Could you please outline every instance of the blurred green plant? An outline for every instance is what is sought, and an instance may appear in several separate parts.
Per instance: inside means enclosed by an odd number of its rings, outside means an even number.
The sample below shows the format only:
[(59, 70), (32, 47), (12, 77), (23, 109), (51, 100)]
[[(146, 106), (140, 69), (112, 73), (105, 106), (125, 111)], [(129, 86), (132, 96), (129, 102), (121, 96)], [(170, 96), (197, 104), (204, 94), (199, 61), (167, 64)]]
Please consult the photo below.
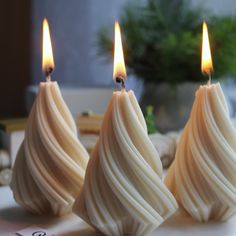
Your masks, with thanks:
[(145, 120), (147, 125), (148, 134), (152, 134), (157, 132), (157, 130), (155, 124), (155, 116), (153, 112), (154, 112), (154, 110), (153, 106), (149, 105), (146, 108)]
[[(200, 70), (202, 22), (205, 10), (201, 8), (192, 8), (189, 0), (147, 0), (144, 6), (138, 1), (131, 1), (123, 7), (120, 19), (122, 31), (125, 59), (129, 72), (134, 74), (146, 83), (150, 82), (157, 83), (165, 82), (173, 84), (188, 81), (198, 82), (204, 79)], [(214, 69), (215, 67), (214, 77), (220, 79), (226, 76), (236, 76), (236, 17), (232, 16), (223, 16), (219, 17), (211, 16), (207, 20), (213, 57)], [(99, 53), (112, 58), (113, 53), (113, 38), (111, 35), (111, 31), (106, 28), (102, 28), (99, 32), (98, 37)]]

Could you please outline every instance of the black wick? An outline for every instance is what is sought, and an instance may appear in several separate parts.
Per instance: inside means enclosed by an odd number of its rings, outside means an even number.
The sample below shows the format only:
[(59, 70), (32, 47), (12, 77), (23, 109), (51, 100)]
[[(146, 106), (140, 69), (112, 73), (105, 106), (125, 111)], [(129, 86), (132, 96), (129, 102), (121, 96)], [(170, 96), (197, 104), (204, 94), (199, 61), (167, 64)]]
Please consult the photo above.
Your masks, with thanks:
[(120, 76), (117, 76), (115, 79), (115, 80), (117, 83), (121, 83), (121, 85), (122, 89), (126, 89), (125, 88), (124, 78)]
[(51, 80), (50, 75), (52, 74), (53, 70), (53, 68), (51, 67), (47, 67), (45, 71), (46, 80), (49, 81)]

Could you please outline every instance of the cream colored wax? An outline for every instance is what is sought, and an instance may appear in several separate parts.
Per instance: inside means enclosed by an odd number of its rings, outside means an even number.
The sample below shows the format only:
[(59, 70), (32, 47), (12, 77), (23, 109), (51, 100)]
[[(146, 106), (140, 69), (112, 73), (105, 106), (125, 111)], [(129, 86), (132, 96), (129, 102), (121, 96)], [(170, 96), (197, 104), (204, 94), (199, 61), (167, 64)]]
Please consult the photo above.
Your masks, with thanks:
[(89, 224), (106, 235), (120, 236), (123, 235), (146, 235), (157, 227), (166, 219), (175, 212), (177, 208), (177, 204), (174, 198), (162, 181), (162, 167), (159, 156), (148, 137), (146, 124), (140, 108), (132, 91), (127, 92), (123, 90), (120, 92), (114, 92), (103, 121), (99, 139), (93, 151), (87, 168), (84, 185), (80, 194), (72, 210)]
[(73, 118), (62, 97), (58, 86), (56, 82), (46, 82), (40, 84), (39, 92), (30, 114), (28, 121), (24, 140), (18, 152), (13, 171), (13, 177), (11, 185), (15, 200), (24, 208), (34, 213), (41, 214), (63, 215), (71, 212), (74, 201), (80, 190), (83, 183), (86, 165), (89, 157), (86, 151), (77, 139), (77, 131)]
[(229, 113), (225, 99), (220, 84), (216, 84), (201, 86), (197, 92), (195, 100), (190, 117), (185, 127), (177, 148), (176, 156), (174, 161), (170, 168), (165, 181), (168, 187), (182, 206), (191, 216), (199, 221), (207, 221), (213, 219), (225, 221), (236, 213), (236, 132), (231, 122)]

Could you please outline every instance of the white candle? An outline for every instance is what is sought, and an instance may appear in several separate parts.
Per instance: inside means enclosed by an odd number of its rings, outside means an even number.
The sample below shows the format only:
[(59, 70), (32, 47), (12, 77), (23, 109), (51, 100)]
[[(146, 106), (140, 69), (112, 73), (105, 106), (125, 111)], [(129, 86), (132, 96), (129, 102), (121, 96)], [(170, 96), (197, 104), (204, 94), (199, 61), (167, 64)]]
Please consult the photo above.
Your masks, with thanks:
[[(124, 81), (125, 72), (121, 66), (115, 70), (114, 77), (123, 84), (123, 90), (114, 92), (104, 117), (99, 139), (92, 153), (86, 172), (85, 182), (81, 192), (72, 210), (89, 224), (106, 235), (145, 235), (152, 231), (162, 223), (167, 218), (175, 212), (177, 208), (177, 204), (174, 198), (162, 181), (162, 165), (158, 153), (148, 137), (146, 124), (142, 113), (133, 91), (126, 91), (124, 87)], [(116, 36), (120, 29), (116, 23)], [(115, 48), (117, 48), (117, 42), (121, 44), (121, 40), (115, 42)], [(117, 61), (122, 63), (123, 59), (117, 59)], [(118, 45), (121, 51), (123, 45)], [(123, 55), (122, 51), (119, 55)], [(117, 55), (115, 50), (115, 57)]]
[[(64, 215), (71, 212), (74, 201), (82, 186), (87, 162), (89, 157), (86, 151), (77, 139), (77, 131), (75, 123), (71, 114), (62, 97), (57, 82), (50, 81), (50, 74), (54, 66), (52, 52), (50, 42), (50, 36), (48, 26), (46, 21), (44, 21), (44, 39), (47, 38), (47, 49), (49, 53), (45, 58), (45, 50), (43, 56), (43, 68), (47, 77), (47, 82), (40, 82), (39, 91), (29, 116), (24, 140), (18, 152), (13, 171), (13, 176), (11, 184), (15, 199), (21, 206), (34, 213), (43, 214)], [(45, 49), (45, 39), (44, 41), (44, 51)]]
[[(190, 117), (184, 129), (177, 148), (175, 159), (170, 168), (165, 181), (168, 187), (185, 210), (194, 218), (200, 221), (207, 221), (213, 219), (225, 221), (236, 213), (236, 132), (231, 122), (227, 105), (220, 84), (211, 84), (210, 78), (208, 84), (200, 87), (197, 92)], [(207, 50), (202, 52), (202, 71), (209, 74), (213, 68), (209, 46), (206, 24), (203, 25), (203, 50)]]

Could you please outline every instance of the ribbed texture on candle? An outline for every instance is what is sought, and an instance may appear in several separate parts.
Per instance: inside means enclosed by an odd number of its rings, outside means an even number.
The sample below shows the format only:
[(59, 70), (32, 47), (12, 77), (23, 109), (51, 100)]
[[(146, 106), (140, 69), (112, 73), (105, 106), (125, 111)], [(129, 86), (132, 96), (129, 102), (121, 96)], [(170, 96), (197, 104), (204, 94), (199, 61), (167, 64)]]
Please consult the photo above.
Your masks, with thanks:
[(179, 202), (183, 207), (191, 216), (199, 221), (207, 221), (211, 219), (221, 220), (223, 221), (228, 219), (236, 213), (236, 132), (231, 122), (225, 98), (219, 83), (211, 85), (201, 86), (197, 92), (195, 100), (190, 117), (180, 139), (177, 149), (175, 160), (171, 166), (165, 181), (168, 187), (176, 197)]
[(133, 92), (128, 92), (122, 91), (114, 93), (104, 118), (100, 136), (95, 148), (92, 153), (86, 172), (85, 182), (80, 195), (76, 201), (73, 211), (77, 214), (89, 224), (106, 235), (120, 236), (123, 235), (145, 235), (152, 231), (162, 223), (167, 218), (175, 212), (177, 208), (177, 204), (174, 198), (162, 181), (162, 167), (159, 156), (148, 137), (146, 125), (141, 111)]
[(73, 118), (66, 105), (62, 97), (58, 86), (56, 82), (48, 82), (40, 84), (39, 92), (30, 114), (28, 121), (24, 140), (18, 152), (13, 171), (13, 178), (11, 184), (15, 199), (21, 206), (34, 213), (43, 214), (64, 215), (71, 212), (73, 204), (80, 190), (83, 183), (87, 162), (89, 157), (86, 151), (77, 139), (77, 131)]

